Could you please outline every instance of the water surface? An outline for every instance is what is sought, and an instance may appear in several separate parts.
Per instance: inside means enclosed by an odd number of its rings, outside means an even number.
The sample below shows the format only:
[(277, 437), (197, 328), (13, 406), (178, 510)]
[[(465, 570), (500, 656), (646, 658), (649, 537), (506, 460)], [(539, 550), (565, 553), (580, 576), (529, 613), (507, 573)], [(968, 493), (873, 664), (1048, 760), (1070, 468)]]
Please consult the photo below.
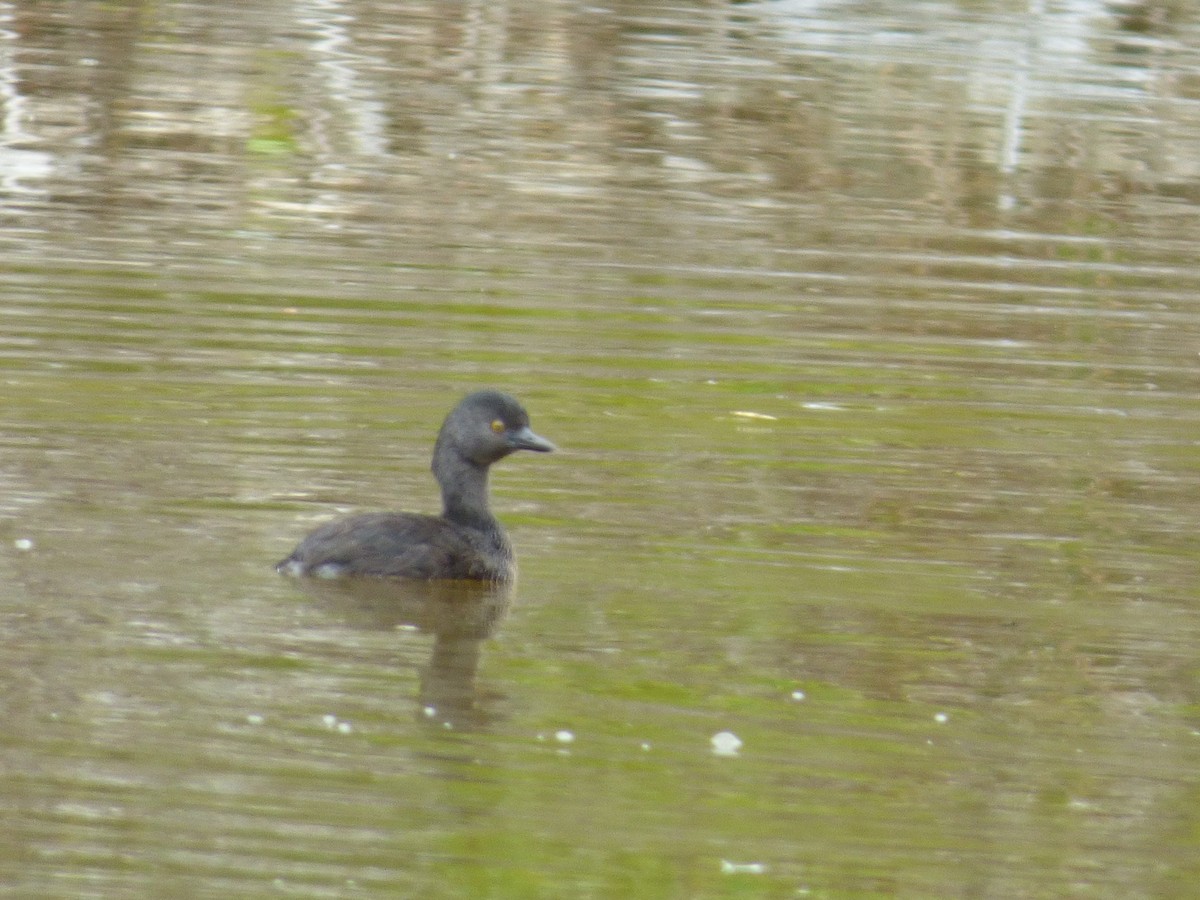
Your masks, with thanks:
[[(14, 895), (49, 897), (258, 897), (1186, 896), (1197, 877), (1197, 470), (1196, 61), (1200, 21), (1186, 9), (1078, 3), (431, 4), (279, 2), (262, 6), (0, 4), (0, 380), (1, 693), (5, 708), (2, 878)], [(427, 461), (441, 417), (463, 393), (488, 384), (516, 393), (560, 454), (508, 459), (493, 471), (494, 503), (518, 547), (522, 577), (512, 594), (302, 591), (270, 570), (309, 527), (352, 509), (437, 509)], [(742, 742), (735, 755), (716, 754), (710, 739), (727, 730)]]

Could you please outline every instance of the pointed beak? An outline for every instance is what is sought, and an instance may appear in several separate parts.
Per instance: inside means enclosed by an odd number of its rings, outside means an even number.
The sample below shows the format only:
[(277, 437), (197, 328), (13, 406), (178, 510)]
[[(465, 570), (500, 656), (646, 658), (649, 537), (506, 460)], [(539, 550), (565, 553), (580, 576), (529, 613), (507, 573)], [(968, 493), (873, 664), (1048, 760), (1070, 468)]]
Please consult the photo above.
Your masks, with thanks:
[(529, 450), (539, 452), (551, 452), (557, 449), (554, 444), (534, 433), (527, 425), (510, 433), (508, 437), (508, 443), (515, 450)]

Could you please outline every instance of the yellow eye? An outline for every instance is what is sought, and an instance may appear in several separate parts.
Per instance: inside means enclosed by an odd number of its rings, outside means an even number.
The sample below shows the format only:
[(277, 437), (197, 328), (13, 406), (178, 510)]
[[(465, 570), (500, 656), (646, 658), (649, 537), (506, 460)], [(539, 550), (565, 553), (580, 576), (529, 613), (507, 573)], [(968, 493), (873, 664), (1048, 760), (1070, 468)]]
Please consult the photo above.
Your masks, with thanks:
[(491, 423), (490, 427), (493, 432), (498, 434), (503, 432), (505, 429), (505, 425), (503, 421), (499, 419), (494, 419)]

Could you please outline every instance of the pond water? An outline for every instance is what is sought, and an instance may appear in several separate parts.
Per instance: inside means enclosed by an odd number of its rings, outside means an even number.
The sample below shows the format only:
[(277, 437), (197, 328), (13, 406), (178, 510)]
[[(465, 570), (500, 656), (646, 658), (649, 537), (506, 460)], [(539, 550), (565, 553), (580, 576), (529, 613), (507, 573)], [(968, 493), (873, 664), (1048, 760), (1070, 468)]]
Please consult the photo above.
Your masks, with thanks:
[[(1200, 877), (1200, 613), (1194, 536), (1199, 525), (1200, 13), (1184, 4), (1060, 2), (443, 3), (439, 2), (81, 3), (0, 3), (0, 591), (3, 800), (0, 885), (25, 897), (1187, 897)], [(351, 510), (438, 508), (427, 461), (440, 419), (460, 396), (483, 385), (514, 392), (560, 453), (511, 457), (493, 471), (493, 500), (522, 561), (516, 589), (301, 586), (271, 570), (309, 527)]]

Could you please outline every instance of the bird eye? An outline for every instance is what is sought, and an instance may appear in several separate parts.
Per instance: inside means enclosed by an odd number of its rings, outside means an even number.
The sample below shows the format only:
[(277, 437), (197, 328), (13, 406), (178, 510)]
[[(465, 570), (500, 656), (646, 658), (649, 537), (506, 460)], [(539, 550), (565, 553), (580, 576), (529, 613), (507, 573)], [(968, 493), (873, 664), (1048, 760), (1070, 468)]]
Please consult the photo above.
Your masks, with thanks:
[(503, 432), (505, 429), (505, 425), (503, 421), (499, 419), (494, 419), (491, 423), (490, 427), (493, 432), (498, 434)]

